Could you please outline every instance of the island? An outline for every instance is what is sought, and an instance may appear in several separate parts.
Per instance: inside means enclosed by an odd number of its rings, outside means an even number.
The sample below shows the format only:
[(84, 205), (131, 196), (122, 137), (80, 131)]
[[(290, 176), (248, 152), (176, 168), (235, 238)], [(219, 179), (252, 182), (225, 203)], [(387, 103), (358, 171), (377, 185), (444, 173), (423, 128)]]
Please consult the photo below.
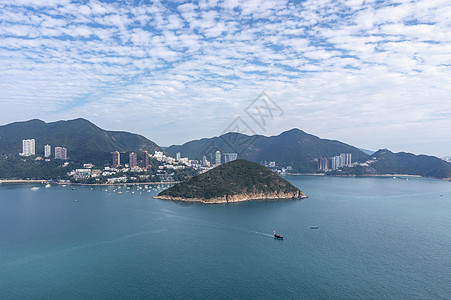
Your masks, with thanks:
[(260, 164), (241, 159), (239, 159), (217, 166), (209, 171), (191, 178), (190, 180), (177, 184), (172, 187), (161, 192), (155, 198), (160, 199), (192, 202), (209, 203), (225, 203), (246, 201), (253, 200), (278, 199), (302, 199), (307, 197), (303, 192), (284, 179)]

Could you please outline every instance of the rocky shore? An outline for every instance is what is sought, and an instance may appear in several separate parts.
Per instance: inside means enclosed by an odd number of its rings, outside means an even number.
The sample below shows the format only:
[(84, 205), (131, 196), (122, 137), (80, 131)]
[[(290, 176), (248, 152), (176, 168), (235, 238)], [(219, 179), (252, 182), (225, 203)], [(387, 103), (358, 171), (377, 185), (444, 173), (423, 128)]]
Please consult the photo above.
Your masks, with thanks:
[(207, 204), (215, 204), (230, 203), (247, 201), (254, 200), (260, 200), (283, 199), (303, 199), (308, 197), (301, 191), (287, 193), (286, 192), (264, 193), (251, 193), (239, 194), (231, 196), (227, 195), (222, 197), (208, 198), (191, 198), (177, 197), (166, 195), (159, 195), (153, 198), (159, 199), (178, 201), (191, 202), (195, 202)]

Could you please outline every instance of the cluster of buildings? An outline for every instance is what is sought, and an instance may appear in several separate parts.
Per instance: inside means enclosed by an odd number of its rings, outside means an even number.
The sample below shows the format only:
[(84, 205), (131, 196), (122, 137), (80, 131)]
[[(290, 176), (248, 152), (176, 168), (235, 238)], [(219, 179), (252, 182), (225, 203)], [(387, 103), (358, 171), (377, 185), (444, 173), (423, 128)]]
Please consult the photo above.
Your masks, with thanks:
[(235, 160), (239, 157), (237, 153), (220, 153), (222, 152), (218, 150), (215, 152), (210, 154), (210, 160), (208, 160), (206, 156), (203, 156), (202, 163), (201, 165), (204, 167), (212, 167), (217, 166), (223, 163), (227, 163), (231, 161)]
[[(149, 167), (149, 155), (148, 151), (143, 151), (142, 153), (142, 157), (141, 164), (138, 165), (138, 157), (137, 153), (133, 152), (129, 153), (129, 161), (127, 166), (130, 168), (138, 168), (138, 167), (143, 170), (147, 170)], [(113, 153), (113, 168), (117, 168), (122, 165), (121, 164), (121, 156), (120, 152), (116, 151), (114, 152)]]
[[(36, 155), (36, 152), (35, 139), (24, 139), (26, 140), (22, 140), (22, 149), (23, 147), (22, 153), (19, 154), (22, 156), (32, 156)], [(55, 147), (54, 151), (55, 159), (58, 159), (67, 160), (68, 157), (67, 152), (67, 148), (63, 147)], [(51, 155), (51, 146), (47, 144), (47, 145), (44, 146), (44, 157), (48, 159)]]
[(318, 170), (323, 171), (336, 170), (345, 166), (351, 167), (352, 165), (352, 154), (350, 153), (342, 153), (338, 156), (336, 156), (329, 158), (331, 159), (320, 157), (322, 158), (318, 158)]
[[(148, 153), (148, 151), (142, 151), (142, 159), (139, 163), (137, 153), (133, 152), (128, 154), (128, 164), (122, 164), (130, 168), (134, 168), (138, 167), (145, 170), (149, 168), (149, 159), (153, 158), (160, 162), (166, 163), (162, 167), (165, 169), (178, 169), (186, 167), (184, 166), (192, 167), (196, 169), (208, 168), (232, 161), (237, 159), (238, 155), (237, 153), (222, 153), (218, 150), (210, 155), (210, 161), (204, 155), (202, 161), (192, 160), (186, 157), (182, 157), (180, 152), (176, 153), (176, 158), (166, 156), (163, 151), (155, 151), (153, 155)], [(113, 153), (112, 159), (113, 163), (113, 169), (122, 166), (121, 161), (121, 153), (117, 151)]]

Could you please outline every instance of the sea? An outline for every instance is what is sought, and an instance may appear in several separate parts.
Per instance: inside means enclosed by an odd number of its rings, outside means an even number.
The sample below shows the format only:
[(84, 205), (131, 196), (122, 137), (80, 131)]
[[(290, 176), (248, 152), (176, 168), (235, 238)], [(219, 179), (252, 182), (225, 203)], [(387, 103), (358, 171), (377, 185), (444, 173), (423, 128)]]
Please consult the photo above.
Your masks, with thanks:
[[(152, 199), (164, 186), (89, 186), (53, 185), (47, 188), (40, 184), (0, 184), (0, 299), (451, 299), (451, 182), (423, 178), (401, 177), (370, 177), (284, 176), (289, 181), (307, 194), (308, 199), (261, 201), (207, 205)], [(285, 237), (282, 241), (273, 238), (273, 231)]]

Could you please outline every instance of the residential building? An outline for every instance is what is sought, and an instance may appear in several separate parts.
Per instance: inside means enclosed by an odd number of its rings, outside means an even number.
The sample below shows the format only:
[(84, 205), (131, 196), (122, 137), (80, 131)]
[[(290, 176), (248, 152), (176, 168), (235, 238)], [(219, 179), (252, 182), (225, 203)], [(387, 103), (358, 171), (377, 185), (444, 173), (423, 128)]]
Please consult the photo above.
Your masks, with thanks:
[(203, 166), (205, 166), (209, 167), (210, 166), (210, 162), (207, 160), (206, 156), (203, 156), (202, 163)]
[(176, 155), (176, 160), (179, 161), (181, 157), (181, 153), (179, 152), (177, 152)]
[(58, 159), (67, 160), (67, 149), (64, 147), (55, 147), (55, 159)]
[(237, 159), (238, 155), (237, 153), (225, 153), (223, 154), (224, 158), (224, 163), (226, 163)]
[(137, 160), (137, 154), (133, 152), (132, 151), (129, 155), (129, 164), (130, 168), (135, 167), (138, 165)]
[(351, 153), (347, 153), (346, 156), (346, 163), (345, 161), (346, 166), (351, 166), (352, 164), (352, 155)]
[(44, 146), (44, 156), (46, 157), (50, 157), (51, 155), (51, 146), (47, 144), (47, 145)]
[(120, 153), (118, 151), (114, 151), (116, 152), (113, 152), (113, 167), (117, 167), (120, 166), (121, 162), (120, 164)]
[(216, 165), (220, 165), (221, 163), (221, 153), (218, 149), (215, 153), (215, 163)]
[(341, 153), (340, 156), (340, 167), (342, 167), (346, 165), (346, 155), (345, 153)]
[(149, 156), (148, 151), (143, 151), (142, 154), (143, 158), (142, 156), (142, 167), (143, 169), (147, 169), (149, 166)]
[(319, 158), (318, 161), (318, 169), (321, 170), (328, 170), (329, 166), (329, 162), (327, 158)]
[(154, 159), (155, 157), (158, 161), (162, 161), (165, 156), (164, 155), (162, 151), (155, 151), (154, 154)]
[(333, 157), (332, 158), (332, 170), (336, 170), (336, 169), (340, 168), (340, 156), (335, 156)]
[(25, 156), (35, 155), (35, 140), (33, 139), (22, 140), (23, 144), (23, 148), (22, 155)]

